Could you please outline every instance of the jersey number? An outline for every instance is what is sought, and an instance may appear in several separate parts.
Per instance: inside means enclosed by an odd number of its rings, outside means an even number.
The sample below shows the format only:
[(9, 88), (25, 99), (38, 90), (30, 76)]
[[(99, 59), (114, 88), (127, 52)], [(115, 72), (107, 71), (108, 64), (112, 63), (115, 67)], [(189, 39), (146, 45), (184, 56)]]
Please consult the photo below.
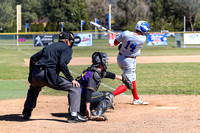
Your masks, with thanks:
[(131, 41), (128, 41), (126, 46), (123, 48), (128, 49), (129, 46), (131, 48), (130, 52), (133, 52), (137, 45), (136, 43), (132, 44), (131, 43), (130, 45)]

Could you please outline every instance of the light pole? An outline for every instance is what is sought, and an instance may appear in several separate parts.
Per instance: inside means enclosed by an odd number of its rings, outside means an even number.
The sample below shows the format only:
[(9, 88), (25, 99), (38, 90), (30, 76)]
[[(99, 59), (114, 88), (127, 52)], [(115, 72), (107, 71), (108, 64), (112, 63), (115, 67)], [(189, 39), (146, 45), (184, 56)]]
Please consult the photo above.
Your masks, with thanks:
[(109, 30), (111, 30), (111, 4), (109, 4)]
[(184, 33), (186, 29), (186, 17), (184, 15)]
[(16, 6), (17, 10), (17, 47), (19, 46), (18, 37), (19, 39), (18, 32), (20, 29), (21, 31), (21, 5), (18, 5)]
[(64, 22), (61, 22), (61, 32), (63, 32)]

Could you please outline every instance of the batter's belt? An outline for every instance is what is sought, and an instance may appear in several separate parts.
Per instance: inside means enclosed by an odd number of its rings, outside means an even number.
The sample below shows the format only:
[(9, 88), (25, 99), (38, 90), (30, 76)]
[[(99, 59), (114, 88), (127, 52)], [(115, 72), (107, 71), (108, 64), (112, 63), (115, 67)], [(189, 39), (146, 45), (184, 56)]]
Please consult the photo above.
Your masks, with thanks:
[[(130, 58), (136, 58), (136, 56), (126, 56), (122, 55), (125, 57)], [(119, 52), (120, 56), (121, 55), (123, 54)]]

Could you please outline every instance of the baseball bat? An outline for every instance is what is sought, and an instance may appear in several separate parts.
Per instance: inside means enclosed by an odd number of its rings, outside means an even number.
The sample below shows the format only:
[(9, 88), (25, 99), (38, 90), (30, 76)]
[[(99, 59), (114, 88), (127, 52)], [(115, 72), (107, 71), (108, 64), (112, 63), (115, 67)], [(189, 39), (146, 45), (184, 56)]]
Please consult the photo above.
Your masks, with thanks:
[(98, 28), (106, 31), (112, 34), (118, 35), (117, 34), (111, 31), (100, 25), (92, 21), (91, 20), (90, 25), (92, 25)]

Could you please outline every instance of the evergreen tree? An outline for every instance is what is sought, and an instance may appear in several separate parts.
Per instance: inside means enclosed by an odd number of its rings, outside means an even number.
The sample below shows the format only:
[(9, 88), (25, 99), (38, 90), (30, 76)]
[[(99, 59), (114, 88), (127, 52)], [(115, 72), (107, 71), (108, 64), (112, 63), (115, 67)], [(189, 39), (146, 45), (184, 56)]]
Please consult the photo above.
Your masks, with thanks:
[[(15, 0), (4, 0), (6, 1), (2, 1), (0, 5), (0, 31), (3, 32), (9, 31), (12, 32), (16, 32), (16, 28), (13, 27), (16, 26), (16, 18), (15, 14), (16, 14), (16, 9)], [(13, 10), (14, 8), (15, 10)]]

